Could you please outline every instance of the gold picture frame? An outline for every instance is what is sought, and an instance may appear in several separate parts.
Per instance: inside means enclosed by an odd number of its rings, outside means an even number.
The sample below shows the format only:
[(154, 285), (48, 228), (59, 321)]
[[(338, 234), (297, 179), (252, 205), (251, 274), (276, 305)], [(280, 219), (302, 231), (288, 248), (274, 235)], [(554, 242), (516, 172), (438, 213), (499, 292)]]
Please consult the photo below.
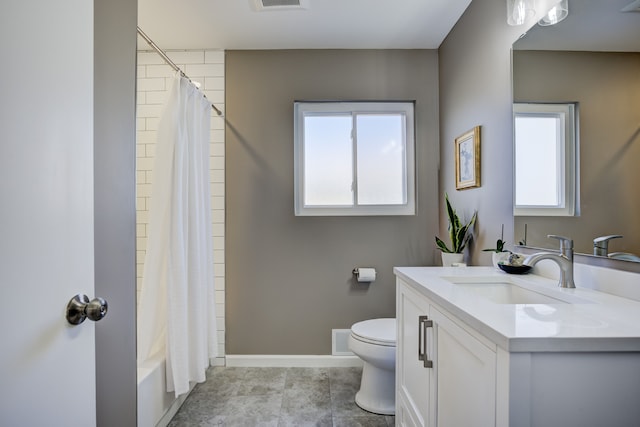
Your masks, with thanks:
[(480, 187), (480, 126), (476, 126), (455, 139), (455, 162), (456, 190), (462, 190), (472, 188)]

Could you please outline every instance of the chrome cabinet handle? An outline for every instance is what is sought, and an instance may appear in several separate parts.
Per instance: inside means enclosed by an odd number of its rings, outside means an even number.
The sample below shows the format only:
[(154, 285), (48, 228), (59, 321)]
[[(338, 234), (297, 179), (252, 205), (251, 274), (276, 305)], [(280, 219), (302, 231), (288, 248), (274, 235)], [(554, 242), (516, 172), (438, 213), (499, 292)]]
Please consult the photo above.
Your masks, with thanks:
[(425, 353), (423, 349), (423, 329), (422, 325), (424, 320), (425, 321), (428, 317), (426, 316), (419, 316), (418, 319), (418, 359), (419, 361), (423, 361), (425, 357)]
[(98, 321), (107, 315), (108, 305), (104, 299), (100, 298), (95, 298), (90, 301), (88, 297), (85, 295), (78, 294), (69, 301), (66, 312), (66, 318), (69, 323), (75, 325), (81, 324), (87, 318), (94, 321)]
[(419, 316), (418, 321), (419, 321), (418, 340), (418, 360), (423, 362), (423, 366), (426, 368), (433, 368), (433, 362), (427, 358), (427, 353), (426, 349), (427, 341), (427, 328), (433, 327), (433, 321), (428, 319), (428, 316)]

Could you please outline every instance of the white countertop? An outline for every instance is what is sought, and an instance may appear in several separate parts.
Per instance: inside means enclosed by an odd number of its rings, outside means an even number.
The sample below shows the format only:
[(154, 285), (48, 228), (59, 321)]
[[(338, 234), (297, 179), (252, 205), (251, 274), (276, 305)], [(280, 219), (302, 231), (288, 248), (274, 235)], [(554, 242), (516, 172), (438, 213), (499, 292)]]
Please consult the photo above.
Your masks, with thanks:
[[(598, 352), (640, 351), (640, 302), (585, 288), (567, 289), (559, 288), (556, 281), (536, 275), (510, 275), (491, 267), (396, 267), (393, 272), (406, 283), (507, 351), (516, 352)], [(545, 304), (499, 304), (477, 294), (466, 287), (457, 285), (451, 282), (473, 278), (494, 279), (498, 282), (510, 281), (537, 292), (566, 299), (569, 303), (562, 302)]]

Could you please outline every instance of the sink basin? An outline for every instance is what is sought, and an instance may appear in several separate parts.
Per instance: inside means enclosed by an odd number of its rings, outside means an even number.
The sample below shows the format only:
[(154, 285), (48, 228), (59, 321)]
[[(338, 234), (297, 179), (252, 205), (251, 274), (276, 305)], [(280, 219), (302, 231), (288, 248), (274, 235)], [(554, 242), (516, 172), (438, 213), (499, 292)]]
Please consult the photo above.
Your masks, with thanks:
[(457, 285), (477, 295), (488, 299), (497, 304), (550, 304), (567, 303), (567, 302), (556, 298), (550, 297), (546, 295), (526, 289), (520, 287), (509, 282), (503, 282), (485, 283), (481, 282), (479, 283), (459, 283)]
[(591, 302), (570, 294), (564, 293), (557, 289), (549, 289), (532, 284), (520, 283), (508, 278), (501, 278), (493, 276), (481, 277), (471, 277), (461, 276), (459, 277), (446, 277), (444, 279), (456, 285), (459, 289), (489, 300), (497, 304), (564, 304), (587, 303)]

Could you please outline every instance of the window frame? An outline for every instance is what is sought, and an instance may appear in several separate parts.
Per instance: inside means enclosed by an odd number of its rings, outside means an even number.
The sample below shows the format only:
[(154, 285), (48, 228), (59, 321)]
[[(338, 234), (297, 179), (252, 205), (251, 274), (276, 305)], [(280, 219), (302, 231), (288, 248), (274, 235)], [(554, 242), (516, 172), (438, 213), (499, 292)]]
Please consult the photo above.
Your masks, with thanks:
[[(416, 215), (416, 185), (415, 148), (415, 101), (294, 101), (294, 210), (296, 216), (361, 216)], [(372, 205), (358, 205), (355, 191), (353, 205), (305, 205), (305, 171), (304, 118), (309, 115), (351, 115), (354, 123), (357, 114), (404, 114), (404, 161), (403, 165), (404, 173), (404, 190), (406, 194), (406, 200), (404, 204)], [(357, 142), (354, 130), (352, 127), (351, 144), (354, 165), (353, 174), (353, 186), (357, 189)]]
[[(578, 145), (577, 105), (573, 103), (513, 103), (513, 110), (513, 169), (514, 182), (513, 189), (513, 210), (514, 216), (577, 216), (579, 212), (579, 180), (577, 162)], [(559, 200), (556, 205), (517, 205), (517, 192), (518, 188), (517, 173), (517, 144), (516, 121), (517, 117), (553, 117), (558, 119), (560, 124), (558, 133), (559, 141), (556, 141), (556, 150), (560, 159), (556, 169)]]

